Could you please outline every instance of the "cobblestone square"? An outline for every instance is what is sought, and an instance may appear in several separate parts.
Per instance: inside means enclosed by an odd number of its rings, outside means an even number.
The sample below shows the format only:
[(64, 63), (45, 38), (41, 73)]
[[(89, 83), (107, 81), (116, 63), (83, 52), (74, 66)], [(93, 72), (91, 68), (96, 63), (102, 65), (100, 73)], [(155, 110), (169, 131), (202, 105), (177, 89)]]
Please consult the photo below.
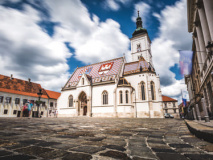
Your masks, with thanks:
[(169, 160), (189, 160), (187, 159), (196, 160), (209, 160), (213, 159), (213, 144), (199, 139), (193, 136), (189, 131), (183, 120), (173, 119), (141, 119), (119, 118), (97, 118), (80, 117), (76, 118), (43, 118), (39, 119), (35, 118), (0, 118), (0, 160), (17, 160), (40, 159), (87, 160), (91, 159), (96, 160), (120, 159), (125, 160), (148, 160), (152, 159)]

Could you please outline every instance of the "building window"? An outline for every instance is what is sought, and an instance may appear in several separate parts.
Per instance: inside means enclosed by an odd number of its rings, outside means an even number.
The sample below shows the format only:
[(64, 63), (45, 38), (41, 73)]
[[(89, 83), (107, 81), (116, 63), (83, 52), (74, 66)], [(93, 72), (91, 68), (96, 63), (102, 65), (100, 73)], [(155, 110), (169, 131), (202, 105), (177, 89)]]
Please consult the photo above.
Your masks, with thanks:
[(27, 99), (23, 99), (23, 104), (24, 106), (26, 102), (27, 103), (28, 100)]
[(126, 103), (129, 103), (129, 98), (128, 100), (129, 96), (129, 92), (127, 90), (125, 94), (126, 94)]
[(145, 83), (143, 81), (141, 84), (141, 92), (142, 100), (145, 100)]
[(42, 106), (44, 107), (46, 102), (42, 102)]
[(8, 112), (8, 110), (4, 110), (4, 114), (7, 114)]
[(165, 107), (166, 109), (167, 107), (167, 103), (164, 103)]
[(141, 50), (141, 44), (137, 44), (137, 52), (140, 52)]
[(50, 102), (50, 107), (53, 107), (53, 102)]
[(15, 104), (20, 104), (20, 98), (15, 98)]
[(1, 96), (0, 97), (0, 103), (3, 103), (3, 98), (5, 97)]
[(69, 97), (69, 107), (73, 107), (73, 96), (71, 94)]
[(173, 102), (173, 106), (175, 109), (176, 105), (175, 107), (175, 102)]
[(174, 113), (176, 113), (176, 109), (174, 109)]
[(152, 100), (155, 100), (155, 92), (154, 88), (155, 88), (154, 82), (151, 82), (151, 92)]
[(165, 113), (168, 113), (168, 110), (166, 108)]
[(103, 97), (103, 104), (108, 104), (108, 95), (107, 91), (103, 91), (102, 95)]
[(120, 98), (120, 105), (121, 103), (122, 105), (123, 101), (122, 91), (119, 92)]
[(17, 110), (14, 110), (13, 113), (15, 116), (17, 114)]
[(6, 103), (11, 103), (11, 97), (6, 97)]
[(43, 115), (43, 111), (41, 111), (41, 115)]

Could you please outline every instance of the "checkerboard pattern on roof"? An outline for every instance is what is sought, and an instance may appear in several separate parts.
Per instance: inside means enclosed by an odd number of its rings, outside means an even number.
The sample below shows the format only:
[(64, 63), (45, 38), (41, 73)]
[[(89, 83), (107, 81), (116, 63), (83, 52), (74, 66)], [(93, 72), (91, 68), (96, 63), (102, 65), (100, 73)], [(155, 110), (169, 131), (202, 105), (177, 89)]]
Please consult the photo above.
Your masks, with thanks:
[[(119, 71), (119, 69), (122, 64), (122, 58), (118, 58), (120, 59), (110, 60), (105, 62), (97, 63), (99, 64), (94, 64), (87, 66), (79, 68), (78, 68), (72, 76), (68, 84), (69, 87), (69, 85), (72, 86), (76, 86), (80, 78), (79, 74), (81, 74), (83, 70), (87, 69), (89, 67), (93, 67), (89, 74), (88, 75), (92, 77), (93, 84), (95, 82), (99, 82), (103, 80), (104, 81), (110, 80), (111, 78), (111, 80), (115, 79), (115, 75), (117, 75)], [(102, 75), (98, 72), (102, 64), (109, 63), (110, 63), (113, 62), (113, 65), (111, 69), (107, 73)]]
[(139, 61), (131, 63), (125, 64), (124, 73), (124, 74), (128, 74), (140, 72), (140, 68), (141, 66), (143, 71), (147, 71), (149, 67), (149, 65), (147, 61), (143, 60), (141, 61)]

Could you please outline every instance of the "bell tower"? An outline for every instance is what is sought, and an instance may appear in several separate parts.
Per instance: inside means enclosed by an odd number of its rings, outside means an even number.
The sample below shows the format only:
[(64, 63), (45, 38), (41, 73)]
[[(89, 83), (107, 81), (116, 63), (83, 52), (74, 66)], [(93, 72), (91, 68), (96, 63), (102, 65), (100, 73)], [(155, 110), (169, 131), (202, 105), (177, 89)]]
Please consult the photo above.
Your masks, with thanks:
[(139, 15), (139, 10), (138, 12), (138, 16), (136, 20), (136, 28), (132, 35), (132, 38), (130, 39), (131, 43), (131, 49), (132, 61), (137, 61), (142, 57), (153, 66), (152, 60), (151, 47), (151, 41), (148, 35), (147, 29), (143, 28), (142, 19)]

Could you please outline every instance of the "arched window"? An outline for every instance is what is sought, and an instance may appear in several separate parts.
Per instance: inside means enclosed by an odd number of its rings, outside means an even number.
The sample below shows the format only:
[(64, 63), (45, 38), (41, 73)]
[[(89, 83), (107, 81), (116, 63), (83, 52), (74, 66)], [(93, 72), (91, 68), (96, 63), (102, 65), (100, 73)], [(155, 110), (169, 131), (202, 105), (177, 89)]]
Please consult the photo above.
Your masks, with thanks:
[(108, 92), (107, 91), (103, 91), (102, 95), (103, 99), (103, 104), (108, 104)]
[(141, 84), (141, 96), (142, 100), (145, 100), (145, 83), (143, 81)]
[(154, 82), (151, 82), (151, 92), (152, 100), (155, 100), (155, 87)]
[(125, 92), (126, 96), (126, 103), (129, 103), (129, 92), (127, 91)]
[(69, 97), (69, 107), (73, 107), (73, 96), (71, 94)]
[(122, 105), (123, 101), (122, 91), (119, 92), (120, 98), (120, 102)]

